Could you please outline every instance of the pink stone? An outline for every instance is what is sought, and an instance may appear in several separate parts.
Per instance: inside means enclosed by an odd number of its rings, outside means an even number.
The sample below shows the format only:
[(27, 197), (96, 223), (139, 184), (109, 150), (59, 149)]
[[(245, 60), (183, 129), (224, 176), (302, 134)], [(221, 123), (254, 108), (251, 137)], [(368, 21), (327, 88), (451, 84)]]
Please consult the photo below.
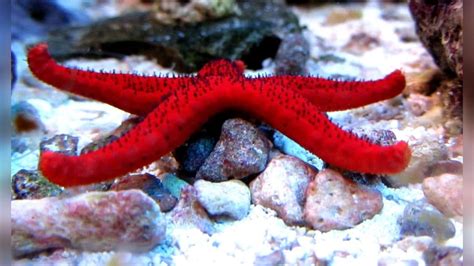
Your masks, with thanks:
[(383, 206), (382, 195), (377, 191), (357, 184), (350, 180), (345, 179), (341, 174), (333, 170), (325, 169), (319, 172), (311, 183), (306, 191), (306, 200), (304, 208), (304, 220), (313, 228), (324, 232), (336, 229), (347, 229), (368, 219), (379, 213)]
[(443, 174), (438, 176), (433, 177), (429, 177), (424, 180), (422, 188), (425, 195), (429, 203), (430, 203), (434, 206), (445, 215), (449, 217), (463, 216), (463, 180), (462, 176), (451, 174)]
[(250, 186), (252, 194), (252, 201), (257, 204), (267, 207), (276, 211), (279, 217), (283, 219), (287, 224), (294, 225), (304, 225), (303, 214), (303, 205), (305, 201), (305, 192), (310, 182), (316, 174), (315, 170), (305, 163), (297, 158), (286, 155), (279, 155), (271, 160), (264, 172), (259, 175), (255, 180), (251, 182)]
[(132, 190), (101, 192), (91, 192), (68, 198), (53, 197), (34, 200), (15, 200), (11, 202), (12, 254), (16, 257), (55, 248), (71, 248), (92, 251), (105, 251), (119, 249), (135, 251), (147, 251), (160, 243), (165, 238), (166, 225), (158, 205), (155, 201), (139, 190)]
[(209, 181), (220, 182), (234, 178), (241, 179), (250, 175), (263, 171), (267, 163), (271, 146), (271, 142), (252, 124), (242, 119), (229, 119), (223, 124), (220, 138), (214, 149), (196, 174), (196, 179), (204, 179)]

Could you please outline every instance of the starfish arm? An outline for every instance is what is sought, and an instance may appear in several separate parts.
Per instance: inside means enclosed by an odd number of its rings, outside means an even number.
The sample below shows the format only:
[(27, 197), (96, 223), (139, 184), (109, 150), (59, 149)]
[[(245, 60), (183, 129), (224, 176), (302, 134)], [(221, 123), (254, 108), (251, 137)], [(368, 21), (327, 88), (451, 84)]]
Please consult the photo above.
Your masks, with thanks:
[(190, 77), (176, 77), (178, 78), (166, 77), (143, 76), (132, 74), (108, 73), (102, 73), (65, 67), (58, 64), (49, 54), (46, 43), (40, 43), (29, 49), (27, 57), (29, 67), (33, 74), (39, 79), (59, 89), (106, 103), (131, 113), (143, 116), (151, 111), (173, 91), (177, 88), (182, 87)]
[(180, 145), (211, 116), (226, 109), (235, 109), (247, 112), (262, 119), (329, 163), (349, 170), (370, 173), (388, 174), (400, 172), (407, 166), (411, 155), (410, 149), (404, 141), (391, 146), (382, 146), (371, 143), (341, 129), (330, 121), (318, 108), (301, 95), (291, 90), (284, 89), (278, 86), (271, 89), (266, 88), (266, 83), (258, 80), (248, 80), (238, 76), (234, 77), (211, 76), (207, 78), (196, 78), (190, 81), (186, 88), (177, 90), (146, 116), (143, 121), (118, 140), (98, 150), (78, 156), (72, 156), (51, 152), (43, 152), (40, 158), (39, 167), (45, 177), (53, 182), (63, 186), (73, 186), (99, 182), (122, 175), (152, 162)]
[(359, 107), (376, 102), (392, 98), (401, 93), (405, 87), (406, 83), (404, 75), (400, 70), (396, 70), (381, 79), (370, 81), (339, 81), (315, 77), (291, 76), (281, 76), (262, 78), (264, 86), (269, 88), (280, 87), (292, 89), (300, 93), (324, 112), (337, 111)]

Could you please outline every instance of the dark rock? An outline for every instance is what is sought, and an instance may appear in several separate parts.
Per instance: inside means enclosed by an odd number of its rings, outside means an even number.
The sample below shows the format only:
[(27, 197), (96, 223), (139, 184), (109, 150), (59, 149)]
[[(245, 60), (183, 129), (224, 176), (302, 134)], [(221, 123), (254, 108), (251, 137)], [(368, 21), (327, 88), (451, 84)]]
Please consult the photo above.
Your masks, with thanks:
[(43, 38), (50, 29), (81, 22), (82, 23), (88, 20), (84, 13), (78, 12), (74, 13), (70, 10), (67, 10), (58, 3), (58, 1), (50, 0), (19, 0), (15, 1), (11, 1), (11, 22), (12, 20), (11, 34), (12, 40), (28, 40), (32, 37), (39, 38)]
[(455, 234), (455, 228), (452, 222), (437, 210), (425, 203), (415, 202), (407, 205), (402, 216), (397, 220), (400, 225), (400, 234), (404, 236), (414, 235), (415, 236), (428, 236), (432, 237), (438, 241), (443, 241), (453, 237)]
[(307, 74), (306, 65), (307, 60), (309, 59), (310, 53), (309, 43), (307, 41), (301, 33), (293, 33), (284, 37), (276, 55), (275, 62), (275, 74), (299, 75), (303, 75)]
[(129, 54), (143, 54), (156, 59), (162, 66), (171, 67), (180, 72), (191, 72), (199, 70), (206, 63), (215, 58), (239, 59), (243, 60), (249, 69), (261, 69), (261, 63), (264, 59), (275, 56), (282, 36), (290, 32), (300, 31), (300, 27), (296, 16), (283, 4), (272, 1), (239, 1), (240, 15), (234, 16), (187, 25), (178, 25), (172, 26), (160, 23), (153, 12), (135, 13), (98, 22), (86, 27), (74, 27), (53, 32), (49, 37), (50, 52), (57, 58), (67, 58), (78, 55), (87, 56), (121, 56)]
[(38, 199), (46, 197), (56, 196), (62, 193), (62, 188), (50, 182), (43, 177), (36, 171), (31, 171), (22, 169), (15, 174), (12, 178), (11, 186), (12, 190), (12, 199)]
[(241, 179), (250, 175), (263, 171), (267, 162), (271, 144), (269, 140), (252, 124), (242, 119), (230, 119), (223, 123), (221, 136), (213, 151), (199, 170), (196, 175), (196, 179), (204, 179), (215, 182), (224, 181), (232, 178)]
[(217, 137), (209, 136), (200, 136), (191, 139), (177, 149), (174, 153), (177, 160), (181, 162), (181, 167), (184, 172), (189, 175), (194, 175), (204, 163), (206, 159), (212, 151), (217, 141)]
[(437, 64), (445, 73), (456, 76), (462, 80), (463, 78), (463, 0), (457, 0), (437, 1), (417, 0), (409, 0), (408, 3), (410, 11), (416, 22), (416, 27), (417, 33), (421, 41), (431, 54)]
[(463, 249), (456, 247), (450, 247), (440, 246), (434, 243), (432, 243), (428, 249), (423, 252), (423, 258), (427, 266), (440, 266), (444, 265), (455, 266), (459, 266), (463, 265), (463, 259), (462, 261), (463, 253)]
[(35, 131), (45, 131), (45, 127), (41, 119), (38, 111), (32, 105), (24, 101), (22, 101), (12, 106), (11, 111), (11, 115), (12, 125), (15, 133), (19, 134), (20, 133), (25, 133)]
[(165, 188), (161, 182), (156, 176), (149, 174), (132, 174), (119, 178), (109, 189), (119, 191), (121, 190), (136, 189), (140, 189), (153, 199), (158, 203), (162, 212), (166, 212), (174, 208), (177, 203), (177, 198), (171, 195), (169, 191)]
[(79, 138), (65, 134), (59, 134), (49, 139), (41, 141), (40, 146), (40, 151), (46, 151), (46, 150), (50, 151), (59, 152), (68, 155), (77, 155), (77, 147)]

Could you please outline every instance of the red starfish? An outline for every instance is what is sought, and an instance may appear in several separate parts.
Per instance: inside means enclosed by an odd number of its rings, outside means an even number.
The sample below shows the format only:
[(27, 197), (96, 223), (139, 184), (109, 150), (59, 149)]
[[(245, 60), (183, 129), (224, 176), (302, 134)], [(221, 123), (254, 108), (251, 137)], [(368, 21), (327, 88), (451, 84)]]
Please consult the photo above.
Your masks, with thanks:
[(281, 76), (257, 78), (248, 78), (243, 75), (243, 63), (219, 60), (206, 64), (196, 76), (174, 77), (149, 77), (127, 74), (98, 73), (68, 68), (59, 65), (48, 55), (46, 44), (39, 44), (28, 51), (28, 60), (31, 71), (41, 80), (61, 89), (101, 101), (138, 115), (146, 115), (145, 119), (121, 138), (98, 150), (78, 156), (71, 156), (49, 151), (42, 152), (39, 167), (43, 174), (51, 181), (63, 186), (73, 186), (99, 182), (119, 176), (150, 163), (179, 146), (211, 116), (226, 109), (235, 109), (244, 111), (262, 119), (329, 163), (353, 171), (378, 174), (391, 174), (400, 172), (406, 167), (411, 157), (411, 152), (406, 142), (402, 141), (390, 146), (382, 146), (371, 143), (341, 129), (330, 121), (323, 111), (333, 111), (361, 106), (392, 97), (400, 93), (405, 86), (405, 79), (401, 71), (395, 71), (382, 79), (374, 81), (357, 82), (351, 81), (341, 82), (312, 77), (290, 76)]

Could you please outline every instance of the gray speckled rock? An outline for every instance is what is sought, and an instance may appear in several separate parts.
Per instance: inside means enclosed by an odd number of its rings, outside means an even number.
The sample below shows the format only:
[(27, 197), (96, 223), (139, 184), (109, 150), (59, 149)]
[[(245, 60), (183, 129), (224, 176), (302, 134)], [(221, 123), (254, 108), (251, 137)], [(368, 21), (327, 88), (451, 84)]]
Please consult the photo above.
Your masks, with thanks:
[(210, 215), (220, 218), (226, 218), (228, 217), (232, 219), (239, 220), (245, 217), (249, 213), (251, 199), (250, 195), (250, 191), (246, 185), (239, 180), (232, 180), (223, 182), (215, 183), (203, 180), (199, 180), (195, 182), (194, 186), (197, 191), (197, 199)]
[(123, 249), (135, 251), (147, 251), (161, 242), (165, 238), (166, 225), (158, 205), (155, 201), (139, 190), (128, 190), (116, 192), (94, 192), (86, 193), (70, 198), (60, 198), (54, 197), (37, 200), (14, 200), (11, 204), (11, 223), (12, 235), (11, 244), (13, 256), (21, 256), (49, 249), (60, 248), (72, 248), (93, 251), (104, 251), (116, 249)]
[(426, 197), (428, 202), (434, 206), (444, 214), (449, 217), (458, 216), (463, 216), (463, 180), (462, 176), (450, 174), (443, 174), (438, 176), (426, 178), (423, 182), (423, 192)]
[(279, 48), (275, 58), (275, 74), (284, 75), (292, 74), (295, 75), (303, 75), (307, 74), (306, 63), (310, 56), (309, 43), (301, 33), (293, 33), (285, 36), (282, 41)]
[(368, 219), (379, 213), (383, 206), (382, 196), (378, 191), (362, 186), (358, 185), (352, 181), (346, 179), (337, 172), (329, 169), (325, 169), (317, 174), (315, 178), (310, 184), (306, 192), (306, 200), (304, 210), (304, 220), (315, 229), (325, 232), (335, 229), (347, 229)]
[(240, 179), (250, 175), (263, 171), (267, 162), (271, 144), (269, 140), (252, 124), (242, 119), (229, 119), (223, 124), (220, 138), (213, 151), (198, 171), (196, 175), (196, 179), (203, 179), (216, 182), (223, 181), (233, 178)]
[(166, 212), (174, 208), (177, 203), (177, 198), (170, 194), (170, 192), (165, 188), (160, 180), (155, 176), (147, 173), (145, 174), (131, 174), (123, 176), (118, 179), (111, 185), (110, 190), (120, 191), (123, 190), (135, 189), (139, 189), (143, 191), (158, 203), (162, 212)]
[(427, 266), (439, 266), (443, 265), (456, 266), (460, 266), (464, 265), (463, 262), (463, 251), (460, 247), (442, 246), (435, 244), (437, 243), (432, 243), (427, 250), (423, 251), (423, 258)]
[(52, 138), (41, 141), (40, 146), (40, 151), (46, 151), (44, 150), (59, 152), (69, 155), (77, 155), (77, 149), (79, 138), (74, 136), (72, 136), (65, 134), (60, 134), (52, 137)]
[(250, 186), (252, 194), (252, 201), (256, 204), (258, 204), (274, 210), (278, 213), (278, 216), (284, 220), (286, 224), (295, 225), (304, 225), (303, 214), (303, 207), (305, 200), (305, 192), (310, 182), (317, 173), (311, 167), (299, 159), (288, 155), (279, 155), (271, 160), (264, 172), (259, 175), (255, 180), (251, 182)]
[(453, 223), (446, 217), (430, 205), (423, 202), (415, 202), (407, 205), (404, 210), (403, 215), (399, 217), (398, 222), (400, 225), (400, 234), (404, 236), (412, 235), (417, 236), (429, 236), (438, 241), (443, 241), (453, 237), (456, 231)]
[(15, 174), (12, 178), (11, 184), (12, 190), (12, 199), (38, 199), (52, 196), (56, 196), (62, 193), (62, 188), (50, 182), (40, 175), (37, 171), (33, 171), (22, 169)]

